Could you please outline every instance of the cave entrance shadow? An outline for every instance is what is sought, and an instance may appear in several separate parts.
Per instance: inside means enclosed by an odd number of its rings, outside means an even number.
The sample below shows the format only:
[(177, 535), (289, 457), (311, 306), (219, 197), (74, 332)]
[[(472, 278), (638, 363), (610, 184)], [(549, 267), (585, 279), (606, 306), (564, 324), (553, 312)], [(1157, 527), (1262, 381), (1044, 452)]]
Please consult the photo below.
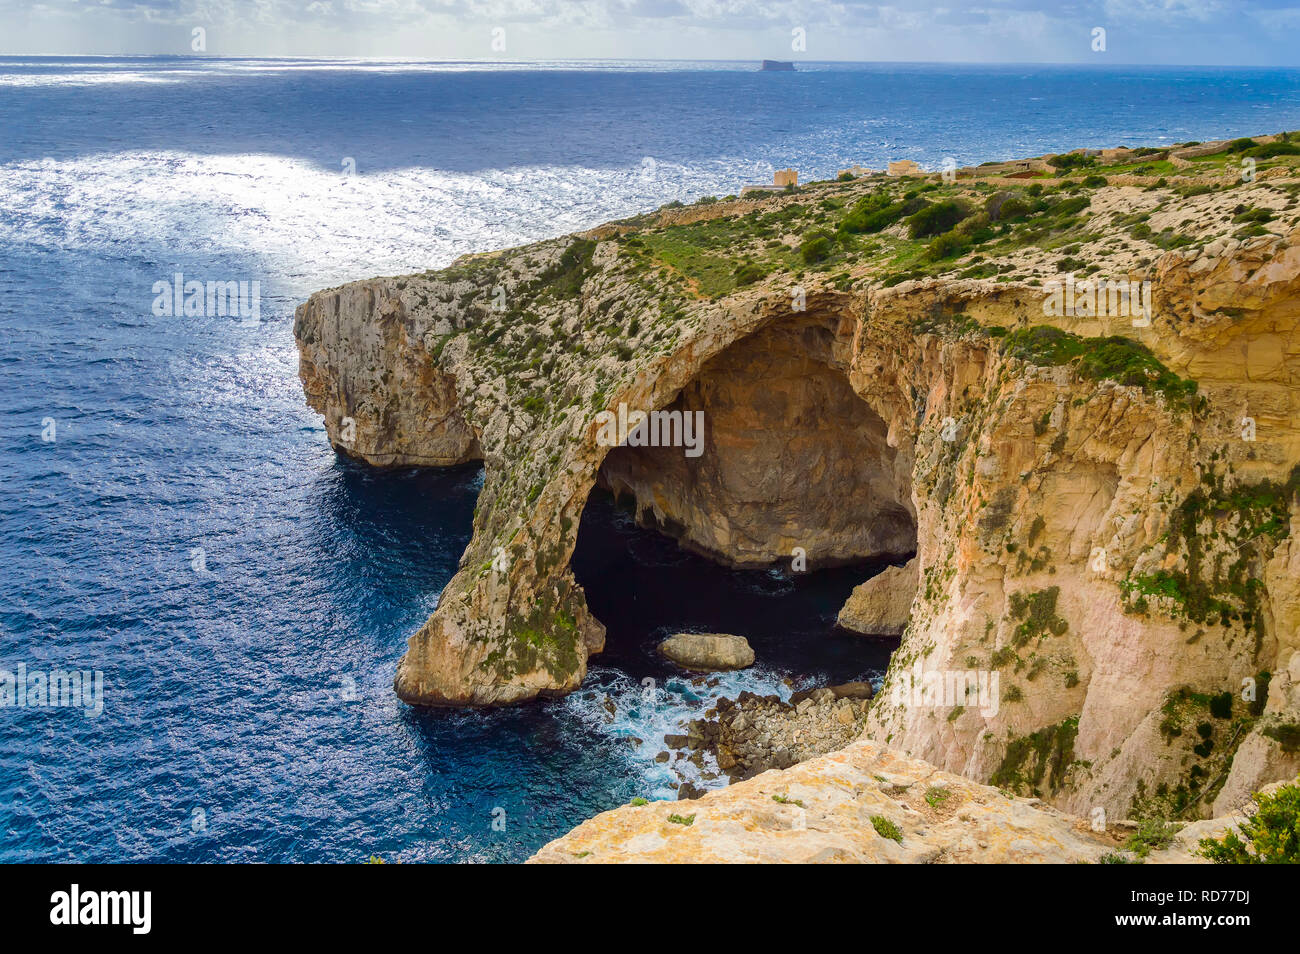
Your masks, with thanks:
[(884, 558), (794, 575), (777, 569), (732, 569), (681, 548), (676, 541), (652, 529), (638, 526), (633, 511), (618, 504), (609, 492), (597, 488), (592, 494), (583, 513), (572, 568), (585, 593), (589, 608), (607, 627), (605, 651), (592, 659), (593, 664), (618, 669), (639, 680), (647, 676), (662, 680), (681, 672), (657, 654), (658, 642), (677, 631), (727, 632), (746, 637), (755, 651), (757, 665), (791, 677), (796, 685), (831, 684), (878, 676), (885, 670), (898, 639), (862, 637), (835, 628), (837, 613), (855, 586), (901, 559)]
[(911, 496), (912, 446), (891, 446), (886, 422), (852, 387), (845, 369), (846, 325), (831, 303), (773, 321), (710, 358), (664, 408), (646, 409), (703, 418), (704, 441), (680, 446), (635, 446), (633, 439), (608, 450), (583, 515), (572, 565), (593, 614), (607, 626), (606, 651), (595, 661), (640, 676), (674, 672), (656, 653), (657, 642), (676, 631), (715, 631), (745, 636), (755, 651), (758, 664), (806, 682), (836, 683), (882, 674), (899, 640), (864, 637), (836, 629), (836, 616), (855, 587), (888, 566), (904, 563), (915, 551), (918, 537)]

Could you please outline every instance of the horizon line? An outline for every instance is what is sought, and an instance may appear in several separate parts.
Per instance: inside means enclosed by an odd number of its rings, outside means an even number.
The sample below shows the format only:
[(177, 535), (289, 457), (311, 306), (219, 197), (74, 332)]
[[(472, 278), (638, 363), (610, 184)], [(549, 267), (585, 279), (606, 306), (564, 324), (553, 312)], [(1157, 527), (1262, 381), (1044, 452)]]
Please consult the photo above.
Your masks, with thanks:
[(948, 66), (1069, 67), (1130, 68), (1272, 69), (1300, 70), (1300, 64), (1156, 63), (1127, 62), (1105, 63), (1086, 60), (1055, 61), (941, 60), (875, 60), (825, 59), (783, 60), (772, 57), (753, 57), (720, 59), (648, 57), (560, 57), (502, 58), (398, 56), (390, 57), (347, 54), (308, 54), (110, 53), (29, 53), (0, 51), (0, 58), (79, 59), (266, 60), (337, 61), (355, 61), (379, 63), (554, 64), (565, 63), (760, 63), (767, 60), (800, 64)]

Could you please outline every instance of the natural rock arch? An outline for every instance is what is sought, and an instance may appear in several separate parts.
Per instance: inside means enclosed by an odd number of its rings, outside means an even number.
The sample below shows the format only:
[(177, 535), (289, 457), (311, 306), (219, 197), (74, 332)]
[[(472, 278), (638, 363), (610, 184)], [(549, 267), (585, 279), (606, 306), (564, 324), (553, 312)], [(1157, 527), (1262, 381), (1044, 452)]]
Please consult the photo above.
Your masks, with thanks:
[(675, 414), (698, 414), (704, 423), (703, 443), (694, 457), (679, 447), (620, 446), (610, 449), (599, 470), (598, 483), (618, 496), (629, 495), (635, 500), (639, 521), (677, 538), (685, 547), (730, 565), (794, 564), (797, 570), (878, 556), (908, 554), (915, 551), (916, 529), (910, 486), (911, 457), (888, 444), (888, 425), (852, 390), (841, 356), (836, 356), (836, 318), (827, 312), (796, 313), (768, 325), (713, 356), (664, 409)]

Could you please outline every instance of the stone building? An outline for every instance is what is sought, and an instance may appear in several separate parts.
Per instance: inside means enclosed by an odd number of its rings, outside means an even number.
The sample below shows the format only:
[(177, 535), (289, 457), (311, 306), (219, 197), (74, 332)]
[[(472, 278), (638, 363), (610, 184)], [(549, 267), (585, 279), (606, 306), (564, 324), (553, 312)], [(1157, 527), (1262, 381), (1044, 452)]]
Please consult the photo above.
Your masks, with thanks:
[(889, 162), (886, 172), (890, 177), (923, 175), (924, 171), (914, 160), (898, 160)]

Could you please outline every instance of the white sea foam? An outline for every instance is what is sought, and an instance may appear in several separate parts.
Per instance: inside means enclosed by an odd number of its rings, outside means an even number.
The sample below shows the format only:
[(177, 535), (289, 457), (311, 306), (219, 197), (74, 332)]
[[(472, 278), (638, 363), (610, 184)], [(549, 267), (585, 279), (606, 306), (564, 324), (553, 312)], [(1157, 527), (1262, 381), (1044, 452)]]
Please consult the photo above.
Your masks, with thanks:
[(599, 667), (590, 670), (582, 688), (564, 699), (571, 716), (608, 737), (626, 742), (626, 747), (620, 749), (627, 764), (643, 781), (643, 797), (651, 799), (676, 799), (675, 784), (685, 781), (706, 790), (724, 787), (728, 781), (711, 756), (705, 756), (701, 767), (671, 751), (669, 763), (655, 762), (656, 755), (666, 749), (665, 735), (685, 734), (690, 720), (699, 719), (722, 698), (733, 698), (745, 690), (761, 695), (775, 695), (786, 701), (793, 690), (782, 674), (758, 665), (745, 670), (697, 676), (679, 675), (651, 685), (616, 670)]

